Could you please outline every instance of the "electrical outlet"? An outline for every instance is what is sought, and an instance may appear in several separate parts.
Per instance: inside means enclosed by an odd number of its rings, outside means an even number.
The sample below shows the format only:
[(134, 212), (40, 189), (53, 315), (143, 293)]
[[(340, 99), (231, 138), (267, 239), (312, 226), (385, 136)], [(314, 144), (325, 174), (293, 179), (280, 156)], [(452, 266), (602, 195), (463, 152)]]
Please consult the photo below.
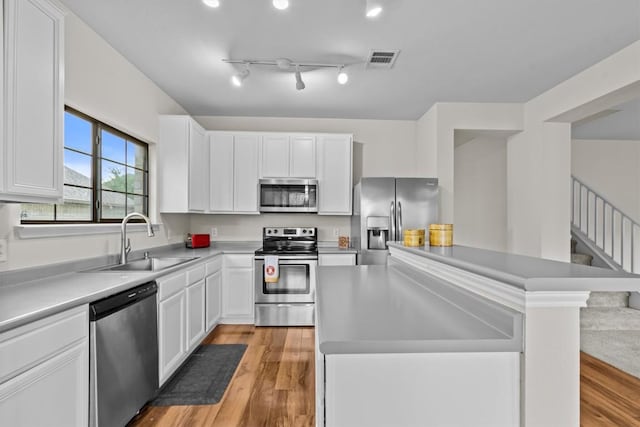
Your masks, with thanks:
[(333, 233), (334, 236), (337, 237), (340, 235), (340, 229), (338, 228), (334, 228)]
[(6, 262), (7, 260), (7, 245), (8, 247), (7, 239), (0, 239), (0, 262)]
[(218, 235), (218, 231), (216, 227), (212, 227), (211, 229), (210, 236), (212, 238), (217, 237)]

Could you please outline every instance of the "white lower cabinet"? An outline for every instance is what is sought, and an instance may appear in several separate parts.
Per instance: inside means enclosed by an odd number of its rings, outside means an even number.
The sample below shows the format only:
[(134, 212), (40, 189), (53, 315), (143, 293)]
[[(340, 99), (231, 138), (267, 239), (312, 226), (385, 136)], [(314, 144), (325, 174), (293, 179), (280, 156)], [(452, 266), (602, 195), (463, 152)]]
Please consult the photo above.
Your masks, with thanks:
[(159, 380), (160, 386), (170, 377), (198, 344), (205, 334), (205, 300), (204, 263), (182, 271), (178, 273), (157, 279), (158, 289), (158, 334), (159, 356)]
[(222, 315), (225, 323), (234, 323), (239, 324), (250, 323), (254, 323), (254, 282), (253, 255), (243, 254), (230, 254), (224, 256), (224, 269), (222, 299)]
[(159, 357), (159, 381), (162, 385), (170, 375), (175, 371), (182, 361), (186, 353), (185, 324), (185, 296), (184, 292), (180, 292), (159, 303), (158, 311)]
[(75, 308), (0, 334), (0, 426), (88, 426), (89, 356), (88, 340), (89, 330), (88, 307), (84, 306)]
[(218, 256), (212, 261), (207, 263), (206, 267), (205, 290), (205, 294), (206, 302), (205, 306), (206, 316), (206, 330), (208, 334), (217, 324), (220, 320), (222, 312), (222, 256)]
[(188, 343), (187, 348), (192, 349), (197, 346), (205, 335), (205, 280), (204, 279), (186, 288), (187, 304), (187, 337)]

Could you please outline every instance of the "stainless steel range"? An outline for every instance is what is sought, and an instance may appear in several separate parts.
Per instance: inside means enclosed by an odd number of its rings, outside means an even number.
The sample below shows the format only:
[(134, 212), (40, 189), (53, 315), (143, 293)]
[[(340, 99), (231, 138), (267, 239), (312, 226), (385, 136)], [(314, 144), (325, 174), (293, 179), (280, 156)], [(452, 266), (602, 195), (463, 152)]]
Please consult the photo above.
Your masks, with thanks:
[[(316, 270), (318, 261), (317, 240), (317, 228), (292, 228), (268, 227), (263, 229), (263, 248), (255, 252), (255, 317), (257, 326), (310, 326), (314, 324), (314, 308), (316, 281)], [(276, 277), (272, 277), (273, 271), (277, 271)]]

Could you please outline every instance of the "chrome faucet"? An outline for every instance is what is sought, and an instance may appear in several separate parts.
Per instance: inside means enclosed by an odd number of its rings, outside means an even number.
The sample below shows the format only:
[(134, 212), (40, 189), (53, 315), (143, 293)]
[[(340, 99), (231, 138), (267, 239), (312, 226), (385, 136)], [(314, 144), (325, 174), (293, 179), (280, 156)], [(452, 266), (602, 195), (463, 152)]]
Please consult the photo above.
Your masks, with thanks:
[(131, 247), (130, 240), (126, 236), (126, 226), (129, 220), (135, 217), (139, 217), (145, 221), (147, 225), (147, 233), (149, 237), (153, 237), (154, 235), (150, 219), (146, 216), (137, 212), (133, 212), (125, 216), (122, 221), (121, 226), (121, 243), (120, 264), (127, 264), (127, 254), (131, 251)]

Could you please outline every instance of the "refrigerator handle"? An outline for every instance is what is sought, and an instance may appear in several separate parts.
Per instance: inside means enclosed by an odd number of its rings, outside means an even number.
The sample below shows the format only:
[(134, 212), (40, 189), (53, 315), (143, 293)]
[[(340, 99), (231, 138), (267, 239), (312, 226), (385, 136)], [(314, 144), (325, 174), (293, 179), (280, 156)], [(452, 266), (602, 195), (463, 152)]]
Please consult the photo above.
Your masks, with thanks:
[(395, 216), (395, 205), (394, 201), (391, 201), (390, 206), (389, 220), (390, 222), (390, 233), (389, 240), (394, 241), (396, 240)]
[(399, 200), (397, 203), (397, 220), (398, 236), (397, 240), (403, 240), (403, 233), (402, 216), (402, 212), (401, 203)]

